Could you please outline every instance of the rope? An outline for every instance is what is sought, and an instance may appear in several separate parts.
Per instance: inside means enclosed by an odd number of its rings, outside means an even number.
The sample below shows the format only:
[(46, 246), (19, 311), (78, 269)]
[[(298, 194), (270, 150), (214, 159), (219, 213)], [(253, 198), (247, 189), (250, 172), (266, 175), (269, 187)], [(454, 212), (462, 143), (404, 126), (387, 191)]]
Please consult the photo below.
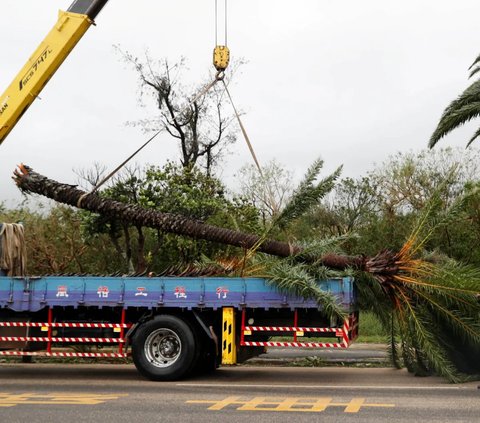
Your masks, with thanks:
[[(106, 182), (126, 164), (145, 147), (157, 136), (159, 135), (162, 130), (159, 130), (146, 142), (138, 149), (123, 162), (113, 171), (96, 186), (89, 194), (93, 194), (94, 193)], [(79, 201), (80, 202), (81, 198)]]
[(279, 211), (275, 201), (274, 200), (273, 195), (271, 191), (271, 187), (267, 184), (263, 173), (260, 165), (258, 161), (252, 145), (249, 139), (248, 135), (237, 110), (233, 102), (233, 100), (228, 89), (227, 85), (223, 79), (223, 83), (228, 96), (233, 108), (243, 134), (253, 159), (261, 176), (264, 184), (267, 188), (271, 203), (275, 213), (278, 214)]
[[(228, 96), (231, 103), (240, 126), (245, 139), (254, 161), (261, 176), (264, 185), (267, 189), (271, 204), (275, 214), (278, 215), (279, 211), (278, 207), (274, 199), (271, 189), (271, 187), (266, 181), (260, 165), (258, 161), (252, 145), (249, 139), (248, 135), (237, 110), (233, 102), (233, 100), (228, 89), (227, 85), (223, 79), (223, 83)], [(286, 230), (284, 230), (287, 240), (288, 245), (290, 250), (290, 255), (294, 255), (294, 247)]]
[(8, 271), (6, 276), (26, 276), (26, 265), (27, 261), (26, 246), (24, 238), (24, 227), (20, 224), (3, 224), (0, 230), (1, 246), (0, 268)]
[[(145, 147), (162, 132), (162, 129), (158, 131), (146, 142), (116, 168), (105, 178), (98, 184), (88, 193), (85, 194), (80, 197), (77, 204), (77, 208), (81, 208), (81, 203), (84, 197), (88, 195), (93, 194), (112, 177)], [(172, 123), (177, 120), (178, 117), (200, 98), (204, 95), (219, 81), (224, 79), (224, 75), (223, 71), (216, 72), (215, 78), (210, 84), (187, 105), (168, 122)]]

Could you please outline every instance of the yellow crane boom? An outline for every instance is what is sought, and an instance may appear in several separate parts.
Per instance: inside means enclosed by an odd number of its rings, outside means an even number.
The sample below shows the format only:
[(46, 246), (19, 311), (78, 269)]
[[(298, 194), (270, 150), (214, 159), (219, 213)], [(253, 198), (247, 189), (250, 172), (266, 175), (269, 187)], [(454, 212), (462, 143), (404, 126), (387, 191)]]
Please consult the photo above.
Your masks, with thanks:
[(85, 33), (94, 22), (95, 18), (109, 0), (75, 0), (66, 12), (60, 11), (58, 21), (4, 93), (0, 97), (0, 145), (4, 141), (10, 132), (39, 94), (50, 79)]

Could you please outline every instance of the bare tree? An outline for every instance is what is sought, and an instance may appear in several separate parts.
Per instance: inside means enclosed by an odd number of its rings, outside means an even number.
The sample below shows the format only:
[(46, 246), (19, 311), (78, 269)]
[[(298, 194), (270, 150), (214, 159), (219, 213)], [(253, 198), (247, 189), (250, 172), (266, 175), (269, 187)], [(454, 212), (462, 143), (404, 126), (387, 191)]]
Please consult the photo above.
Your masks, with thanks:
[(77, 176), (77, 183), (83, 190), (89, 191), (96, 187), (104, 178), (106, 175), (107, 167), (97, 162), (94, 162), (91, 168), (84, 168), (72, 169)]
[[(140, 92), (140, 100), (143, 104), (145, 96), (152, 95), (159, 113), (153, 118), (128, 123), (134, 126), (139, 126), (146, 132), (163, 130), (167, 132), (178, 141), (181, 155), (181, 163), (183, 167), (202, 166), (209, 175), (213, 168), (228, 152), (228, 147), (237, 141), (237, 127), (234, 123), (235, 116), (225, 110), (229, 106), (226, 101), (223, 84), (216, 84), (206, 93), (196, 101), (192, 103), (196, 96), (206, 88), (215, 78), (213, 71), (209, 73), (208, 81), (194, 86), (187, 86), (181, 82), (182, 73), (186, 70), (186, 58), (181, 58), (179, 62), (172, 64), (166, 59), (155, 60), (145, 51), (145, 60), (140, 60), (117, 47), (117, 51), (122, 55), (123, 60), (134, 68), (138, 75)], [(223, 77), (229, 82), (244, 61), (240, 60), (231, 64), (229, 70)]]
[(235, 176), (238, 183), (241, 195), (248, 199), (251, 203), (261, 211), (263, 224), (265, 225), (275, 213), (282, 209), (292, 196), (294, 189), (294, 172), (289, 170), (283, 165), (273, 159), (262, 168), (263, 178), (260, 174), (256, 166), (252, 164), (247, 164), (241, 167)]

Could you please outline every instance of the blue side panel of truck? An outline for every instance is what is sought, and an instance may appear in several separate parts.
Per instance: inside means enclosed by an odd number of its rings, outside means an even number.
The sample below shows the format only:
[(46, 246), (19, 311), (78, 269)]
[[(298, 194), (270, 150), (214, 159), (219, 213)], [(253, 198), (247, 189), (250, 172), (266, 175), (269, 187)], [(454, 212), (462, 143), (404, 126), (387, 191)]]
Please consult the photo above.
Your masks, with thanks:
[[(192, 278), (170, 277), (165, 278), (149, 277), (48, 277), (37, 278), (33, 277), (22, 278), (0, 277), (0, 308), (6, 308), (16, 311), (37, 311), (45, 307), (121, 307), (126, 309), (130, 307), (146, 307), (150, 309), (160, 307), (178, 307), (187, 309), (200, 308), (218, 309), (223, 307), (248, 308), (288, 308), (292, 309), (305, 308), (322, 309), (313, 301), (307, 301), (279, 293), (262, 278), (232, 278), (196, 277)], [(337, 296), (339, 302), (346, 311), (357, 311), (358, 300), (352, 278), (338, 278), (318, 283), (322, 289), (330, 291)]]

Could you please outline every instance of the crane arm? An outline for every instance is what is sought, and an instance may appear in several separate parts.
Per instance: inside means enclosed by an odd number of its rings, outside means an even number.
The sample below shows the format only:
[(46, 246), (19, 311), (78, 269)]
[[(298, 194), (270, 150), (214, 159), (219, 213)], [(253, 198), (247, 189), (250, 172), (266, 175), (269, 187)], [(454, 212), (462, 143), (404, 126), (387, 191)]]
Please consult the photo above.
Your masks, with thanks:
[(58, 21), (4, 93), (0, 97), (0, 145), (5, 140), (7, 136), (64, 61), (69, 54), (89, 28), (94, 23), (94, 19), (109, 0), (75, 0), (66, 12), (60, 11)]

